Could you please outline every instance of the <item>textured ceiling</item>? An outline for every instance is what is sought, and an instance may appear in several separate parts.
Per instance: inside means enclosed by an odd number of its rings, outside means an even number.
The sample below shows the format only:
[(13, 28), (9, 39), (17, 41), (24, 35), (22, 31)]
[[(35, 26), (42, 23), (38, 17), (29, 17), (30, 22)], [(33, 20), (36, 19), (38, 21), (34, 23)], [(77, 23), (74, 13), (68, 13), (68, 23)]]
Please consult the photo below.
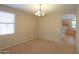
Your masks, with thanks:
[[(51, 13), (59, 11), (67, 10), (71, 9), (75, 9), (76, 8), (76, 4), (42, 4), (41, 8), (42, 6), (42, 10), (46, 11), (47, 13)], [(10, 7), (21, 10), (27, 12), (34, 14), (39, 8), (39, 4), (4, 4), (9, 7)]]

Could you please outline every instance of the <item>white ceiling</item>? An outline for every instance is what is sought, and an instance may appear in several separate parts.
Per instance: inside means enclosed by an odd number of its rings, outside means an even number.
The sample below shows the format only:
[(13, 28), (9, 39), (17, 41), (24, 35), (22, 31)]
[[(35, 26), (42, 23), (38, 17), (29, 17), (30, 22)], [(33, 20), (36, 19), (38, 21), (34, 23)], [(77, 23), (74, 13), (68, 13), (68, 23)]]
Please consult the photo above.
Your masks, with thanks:
[[(59, 11), (67, 10), (71, 9), (75, 9), (76, 8), (76, 4), (42, 4), (42, 9), (48, 13), (51, 13)], [(27, 12), (34, 14), (39, 8), (39, 4), (6, 4), (6, 6), (10, 7), (21, 10)]]

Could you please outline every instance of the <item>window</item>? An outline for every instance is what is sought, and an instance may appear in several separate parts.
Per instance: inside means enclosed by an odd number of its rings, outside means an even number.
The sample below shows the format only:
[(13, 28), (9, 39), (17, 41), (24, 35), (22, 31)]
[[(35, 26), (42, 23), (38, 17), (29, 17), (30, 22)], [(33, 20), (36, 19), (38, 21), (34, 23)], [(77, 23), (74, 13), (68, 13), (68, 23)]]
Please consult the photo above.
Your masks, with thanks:
[(13, 34), (15, 30), (15, 14), (11, 13), (7, 13), (7, 12), (0, 11), (0, 35)]
[(72, 23), (72, 28), (76, 28), (76, 21), (73, 20)]

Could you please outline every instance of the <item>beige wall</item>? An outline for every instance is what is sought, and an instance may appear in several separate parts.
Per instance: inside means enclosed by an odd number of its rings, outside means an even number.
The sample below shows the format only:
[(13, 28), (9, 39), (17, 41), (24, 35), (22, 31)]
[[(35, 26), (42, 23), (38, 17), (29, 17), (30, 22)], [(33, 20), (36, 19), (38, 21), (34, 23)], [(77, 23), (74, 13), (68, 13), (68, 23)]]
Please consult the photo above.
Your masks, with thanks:
[(77, 13), (76, 11), (77, 15), (77, 28), (76, 37), (77, 49), (79, 54), (79, 5), (77, 5)]
[(74, 13), (75, 14), (76, 13), (75, 8), (74, 10), (70, 10), (62, 11), (56, 13), (52, 13), (44, 17), (39, 18), (39, 23), (38, 27), (39, 25), (38, 33), (38, 37), (42, 39), (45, 39), (54, 41), (61, 42), (62, 37), (61, 32), (62, 34), (62, 19), (63, 15), (71, 13), (73, 14)]
[(37, 31), (36, 27), (37, 29), (37, 24), (36, 26), (37, 22), (36, 20), (37, 20), (35, 16), (21, 11), (17, 10), (7, 7), (0, 5), (0, 10), (3, 11), (14, 13), (16, 16), (16, 33), (11, 35), (0, 36), (0, 48), (5, 48), (9, 46), (10, 46), (21, 43), (22, 42), (27, 41), (33, 39), (35, 39), (37, 34), (36, 31)]

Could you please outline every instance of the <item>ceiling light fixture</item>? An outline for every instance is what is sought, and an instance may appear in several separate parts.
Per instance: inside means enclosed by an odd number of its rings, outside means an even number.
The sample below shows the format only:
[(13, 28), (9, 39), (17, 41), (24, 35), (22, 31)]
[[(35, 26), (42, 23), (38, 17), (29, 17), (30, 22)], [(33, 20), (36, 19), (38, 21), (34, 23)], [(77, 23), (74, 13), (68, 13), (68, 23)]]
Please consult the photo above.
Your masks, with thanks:
[(46, 12), (43, 10), (42, 9), (42, 4), (39, 5), (39, 10), (36, 12), (35, 13), (36, 16), (46, 16)]

